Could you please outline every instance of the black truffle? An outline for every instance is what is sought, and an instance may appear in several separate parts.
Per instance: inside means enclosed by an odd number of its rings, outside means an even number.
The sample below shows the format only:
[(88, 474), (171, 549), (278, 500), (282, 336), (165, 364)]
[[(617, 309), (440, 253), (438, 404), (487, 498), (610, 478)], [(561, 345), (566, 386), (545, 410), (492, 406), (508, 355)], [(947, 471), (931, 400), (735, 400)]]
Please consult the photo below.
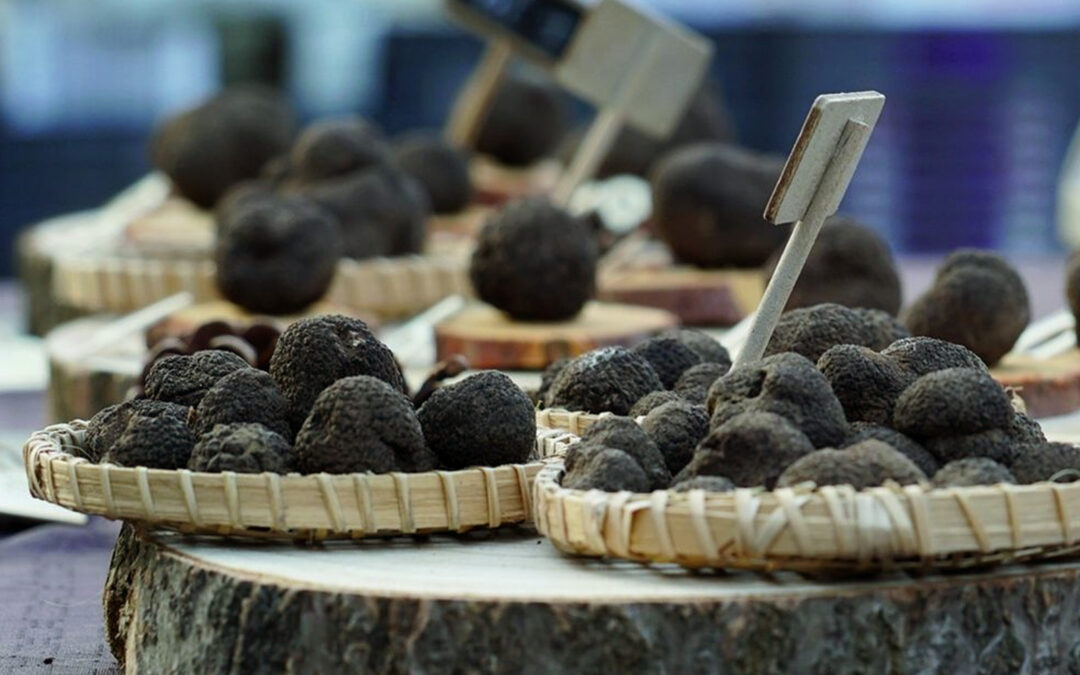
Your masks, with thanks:
[(405, 393), (407, 389), (403, 375), (391, 351), (374, 336), (363, 321), (340, 315), (327, 315), (300, 320), (289, 326), (280, 337), (270, 363), (270, 372), (289, 404), (289, 421), (293, 429), (299, 429), (319, 394), (329, 385), (342, 378), (358, 375), (371, 375), (388, 383), (397, 391)]
[(83, 445), (83, 454), (89, 461), (98, 462), (116, 442), (123, 433), (131, 419), (136, 416), (146, 417), (169, 416), (181, 422), (186, 422), (190, 410), (189, 406), (146, 398), (139, 398), (106, 407), (94, 415), (88, 423)]
[(659, 161), (652, 176), (653, 203), (653, 225), (657, 234), (668, 246), (678, 261), (703, 267), (754, 267), (762, 265), (775, 249), (782, 245), (787, 235), (787, 229), (766, 225), (762, 215), (783, 166), (782, 158), (757, 154), (748, 150), (721, 143), (699, 143), (674, 150)]
[(689, 463), (698, 444), (709, 432), (709, 416), (703, 405), (694, 405), (684, 401), (676, 401), (661, 405), (647, 414), (640, 425), (659, 450), (670, 472), (675, 475)]
[(828, 303), (788, 311), (782, 314), (765, 351), (765, 356), (783, 352), (796, 352), (816, 362), (824, 352), (836, 345), (847, 344), (864, 346), (877, 351), (885, 348), (898, 339), (906, 336), (905, 329), (884, 311), (859, 308), (850, 308), (836, 304)]
[(288, 403), (273, 379), (267, 372), (252, 368), (236, 370), (218, 380), (204, 395), (194, 413), (192, 427), (196, 434), (201, 436), (211, 431), (219, 424), (244, 423), (257, 423), (289, 440), (293, 437), (288, 420)]
[(652, 391), (663, 389), (663, 385), (655, 371), (644, 358), (622, 347), (605, 347), (581, 355), (566, 365), (554, 380), (548, 392), (547, 406), (598, 413), (611, 412), (617, 415), (626, 415), (637, 400)]
[(986, 366), (976, 354), (964, 346), (934, 338), (919, 336), (899, 339), (881, 351), (882, 354), (916, 376), (921, 376), (933, 372), (950, 368), (971, 368), (986, 370)]
[(938, 270), (933, 286), (907, 309), (903, 320), (911, 334), (934, 337), (965, 345), (989, 365), (997, 363), (1013, 346), (1030, 319), (1030, 307), (1027, 292), (1019, 275), (1000, 255), (986, 251), (963, 250), (951, 254)]
[(735, 485), (728, 479), (722, 476), (697, 476), (674, 483), (670, 488), (676, 492), (688, 492), (692, 490), (703, 490), (711, 492), (729, 492), (735, 490)]
[(1045, 442), (1020, 447), (1010, 469), (1018, 484), (1028, 484), (1043, 481), (1070, 482), (1080, 479), (1080, 448), (1070, 443), (1049, 443)]
[(401, 391), (382, 380), (368, 375), (341, 378), (324, 389), (315, 401), (296, 438), (295, 449), (299, 468), (305, 473), (341, 473), (364, 472), (385, 473), (393, 471), (418, 472), (432, 470), (436, 464), (436, 457), (426, 446), (420, 423), (410, 401)]
[(909, 459), (888, 444), (877, 440), (872, 439), (862, 441), (843, 450), (828, 448), (815, 451), (800, 458), (787, 467), (777, 481), (777, 487), (790, 487), (806, 482), (812, 482), (819, 486), (830, 485), (850, 485), (857, 490), (881, 485), (890, 480), (903, 485), (913, 484), (927, 479), (926, 475)]
[(1007, 468), (990, 459), (982, 457), (971, 457), (950, 462), (941, 468), (933, 477), (933, 487), (966, 487), (1004, 483), (1012, 484), (1016, 482), (1015, 478)]
[[(649, 480), (640, 464), (628, 454), (622, 450), (596, 445), (580, 448), (577, 455), (579, 459), (572, 468), (568, 465), (562, 481), (562, 486), (567, 489), (582, 490), (590, 490), (594, 489), (612, 492), (627, 491), (642, 493), (650, 490)], [(578, 443), (574, 447), (583, 445)]]
[[(665, 458), (651, 438), (632, 418), (618, 416), (607, 416), (597, 421), (584, 432), (580, 446), (601, 446), (621, 450), (633, 458), (642, 468), (649, 481), (650, 489), (662, 489), (668, 486), (671, 480), (671, 473), (666, 465)], [(574, 462), (568, 460), (567, 467), (573, 466)]]
[(631, 408), (627, 416), (635, 419), (648, 413), (664, 404), (674, 401), (684, 401), (685, 399), (675, 392), (667, 390), (659, 390), (648, 393), (637, 401)]
[(353, 117), (323, 120), (307, 126), (297, 139), (290, 152), (290, 168), (300, 180), (311, 182), (352, 173), (392, 163), (391, 150), (378, 129), (363, 119)]
[(694, 403), (704, 404), (707, 399), (709, 389), (715, 381), (730, 371), (730, 364), (708, 362), (698, 364), (687, 369), (680, 377), (674, 387), (674, 392)]
[(427, 445), (436, 456), (440, 467), (452, 470), (473, 466), (493, 466), (526, 462), (535, 447), (536, 429), (534, 407), (527, 395), (504, 374), (494, 371), (486, 371), (471, 375), (455, 383), (437, 389), (419, 409), (418, 416)]
[(844, 410), (824, 376), (805, 358), (795, 353), (781, 353), (734, 368), (712, 385), (709, 392), (708, 407), (712, 415), (711, 424), (715, 427), (743, 412), (754, 411), (774, 413), (786, 418), (810, 438), (815, 447), (837, 446), (846, 438), (848, 431)]
[(883, 425), (891, 424), (895, 403), (903, 391), (915, 380), (914, 376), (886, 357), (871, 349), (857, 345), (836, 345), (824, 353), (816, 365), (828, 381), (842, 406), (849, 422), (862, 421)]
[(872, 439), (886, 443), (908, 458), (927, 476), (932, 476), (941, 467), (938, 459), (925, 447), (909, 437), (889, 427), (865, 422), (856, 422), (851, 425), (851, 432), (843, 447), (849, 447), (862, 441)]
[(769, 412), (751, 412), (738, 415), (713, 430), (700, 443), (686, 469), (676, 477), (677, 482), (694, 476), (711, 475), (727, 477), (740, 487), (764, 486), (771, 489), (780, 475), (789, 464), (814, 450), (814, 446), (808, 437), (786, 418)]
[(225, 91), (197, 107), (171, 118), (155, 130), (151, 145), (151, 160), (155, 167), (167, 174), (179, 193), (202, 208), (211, 208), (230, 187), (244, 180), (256, 177), (265, 162), (287, 150), (295, 130), (292, 110), (283, 98), (271, 90), (253, 87), (242, 87)]
[(732, 362), (729, 352), (720, 342), (701, 330), (682, 328), (667, 330), (660, 337), (670, 337), (676, 339), (688, 347), (696, 354), (702, 362), (720, 364), (730, 369)]
[(1047, 441), (1046, 437), (1039, 423), (1024, 413), (1020, 412), (1014, 412), (1013, 420), (1007, 431), (1016, 444), (1020, 444), (1043, 443)]
[(556, 321), (570, 319), (578, 313), (594, 293), (597, 261), (596, 243), (587, 227), (564, 210), (541, 197), (513, 201), (488, 220), (481, 229), (469, 268), (470, 279), (479, 297), (517, 320)]
[(142, 466), (158, 469), (174, 469), (183, 468), (187, 466), (196, 438), (184, 421), (170, 414), (162, 414), (155, 416), (133, 415), (120, 436), (103, 457), (102, 461), (129, 467)]
[(951, 368), (930, 373), (919, 378), (900, 395), (894, 411), (894, 428), (915, 438), (969, 434), (996, 428), (1006, 428), (1012, 423), (1014, 414), (1008, 394), (986, 371), (969, 368)]
[(474, 146), (477, 152), (491, 156), (504, 165), (515, 167), (527, 166), (553, 154), (559, 141), (566, 132), (569, 121), (569, 109), (562, 91), (548, 78), (535, 71), (516, 69), (507, 73), (502, 77), (487, 111)]
[[(854, 308), (873, 308), (894, 315), (901, 309), (901, 287), (899, 274), (889, 244), (873, 229), (846, 217), (832, 217), (826, 221), (806, 261), (786, 306), (787, 310), (825, 303), (834, 303)], [(777, 250), (765, 266), (767, 277), (771, 277), (780, 258)]]
[(974, 433), (945, 435), (925, 439), (925, 446), (938, 460), (941, 466), (960, 459), (976, 457), (990, 459), (1006, 466), (1010, 465), (1016, 457), (1017, 444), (1007, 431), (996, 428)]
[(203, 350), (190, 355), (167, 356), (154, 362), (146, 377), (144, 385), (145, 393), (149, 398), (176, 403), (186, 406), (197, 406), (204, 396), (220, 379), (237, 370), (247, 369), (251, 367), (243, 358), (231, 352), (220, 350)]
[(188, 466), (192, 471), (213, 472), (261, 473), (266, 472), (284, 474), (292, 470), (295, 462), (293, 449), (285, 438), (261, 424), (255, 423), (218, 424), (201, 437), (192, 450)]
[(417, 133), (404, 137), (395, 143), (394, 153), (399, 166), (420, 182), (428, 196), (433, 212), (441, 214), (460, 212), (469, 204), (472, 196), (472, 188), (469, 171), (468, 158), (461, 150), (453, 147), (436, 134)]
[(542, 408), (546, 403), (548, 392), (554, 380), (566, 365), (570, 363), (572, 359), (568, 357), (564, 357), (556, 360), (549, 364), (544, 370), (541, 375), (541, 382), (535, 394), (535, 400)]
[(665, 388), (671, 389), (687, 369), (701, 362), (700, 357), (684, 343), (673, 337), (658, 337), (650, 338), (634, 346), (632, 350), (647, 360), (659, 376)]

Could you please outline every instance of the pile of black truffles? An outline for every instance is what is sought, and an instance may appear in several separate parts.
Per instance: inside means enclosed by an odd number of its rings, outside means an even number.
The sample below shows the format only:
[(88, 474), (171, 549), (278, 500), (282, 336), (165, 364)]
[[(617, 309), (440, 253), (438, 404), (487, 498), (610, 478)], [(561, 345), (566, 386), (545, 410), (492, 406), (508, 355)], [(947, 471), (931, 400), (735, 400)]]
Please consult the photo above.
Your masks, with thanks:
[(146, 374), (145, 395), (101, 410), (88, 424), (83, 450), (87, 459), (121, 465), (214, 472), (283, 473), (413, 472), (526, 462), (533, 454), (536, 430), (533, 403), (525, 393), (499, 372), (479, 372), (436, 390), (417, 408), (407, 395), (405, 379), (392, 353), (360, 320), (329, 314), (295, 322), (282, 333), (271, 356), (269, 372), (255, 368), (234, 352), (214, 349), (160, 357)]

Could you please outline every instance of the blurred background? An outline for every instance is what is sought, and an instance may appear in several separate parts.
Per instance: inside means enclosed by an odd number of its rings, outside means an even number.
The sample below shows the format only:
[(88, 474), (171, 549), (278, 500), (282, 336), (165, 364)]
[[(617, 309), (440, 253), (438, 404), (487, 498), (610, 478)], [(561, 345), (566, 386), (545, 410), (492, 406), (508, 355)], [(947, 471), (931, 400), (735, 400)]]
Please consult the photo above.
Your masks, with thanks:
[[(1003, 1), (861, 0), (758, 0), (754, 2), (639, 0), (709, 36), (717, 47), (710, 77), (724, 97), (740, 144), (786, 154), (816, 93), (874, 88), (890, 97), (843, 209), (881, 230), (900, 253), (934, 253), (965, 245), (992, 247), (1018, 254), (1050, 254), (1064, 249), (1055, 220), (1063, 160), (1080, 116), (1080, 4), (1048, 0)], [(284, 88), (306, 119), (355, 111), (376, 120), (387, 132), (441, 127), (455, 94), (483, 51), (478, 40), (447, 20), (438, 0), (247, 0), (170, 2), (155, 0), (0, 0), (0, 276), (13, 275), (13, 243), (18, 229), (58, 213), (97, 206), (148, 171), (147, 140), (154, 123), (234, 82), (263, 82)]]

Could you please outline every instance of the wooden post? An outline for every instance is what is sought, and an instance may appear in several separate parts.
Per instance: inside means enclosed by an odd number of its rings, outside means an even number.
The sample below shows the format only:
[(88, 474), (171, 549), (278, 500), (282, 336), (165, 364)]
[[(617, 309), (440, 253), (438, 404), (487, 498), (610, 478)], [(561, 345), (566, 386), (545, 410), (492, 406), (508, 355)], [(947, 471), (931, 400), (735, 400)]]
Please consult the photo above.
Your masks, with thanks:
[(761, 358), (825, 219), (836, 212), (883, 106), (885, 97), (875, 91), (849, 94), (819, 95), (810, 111), (765, 211), (765, 219), (775, 225), (797, 221), (763, 297), (746, 341), (736, 359), (736, 365), (741, 365)]
[(502, 78), (513, 56), (513, 49), (506, 39), (493, 38), (488, 43), (480, 63), (471, 76), (464, 90), (455, 102), (445, 132), (446, 141), (459, 148), (471, 148), (475, 145), (478, 135)]

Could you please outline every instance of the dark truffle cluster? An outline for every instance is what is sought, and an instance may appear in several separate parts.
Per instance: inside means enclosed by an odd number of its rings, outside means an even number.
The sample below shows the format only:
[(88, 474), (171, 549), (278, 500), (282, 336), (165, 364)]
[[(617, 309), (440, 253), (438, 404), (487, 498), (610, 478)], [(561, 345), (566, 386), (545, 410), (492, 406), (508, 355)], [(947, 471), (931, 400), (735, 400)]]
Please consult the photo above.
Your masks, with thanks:
[(453, 147), (436, 134), (409, 134), (394, 143), (394, 154), (399, 165), (404, 171), (418, 180), (426, 192), (433, 211), (439, 214), (455, 213), (464, 209), (472, 199), (472, 186), (469, 171), (468, 157), (460, 150)]
[(291, 440), (293, 435), (288, 420), (288, 403), (275, 382), (267, 372), (250, 367), (235, 370), (217, 381), (206, 393), (195, 408), (190, 421), (193, 430), (201, 436), (213, 430), (216, 425), (244, 422), (261, 425), (287, 439)]
[(597, 247), (590, 230), (580, 221), (545, 199), (531, 198), (510, 203), (487, 221), (481, 230), (470, 263), (470, 279), (479, 297), (515, 319), (537, 321), (555, 321), (569, 319), (577, 314), (594, 293), (597, 261)]
[(666, 488), (671, 480), (671, 474), (660, 451), (648, 434), (629, 417), (609, 416), (598, 421), (587, 429), (580, 442), (570, 446), (566, 456), (566, 473), (563, 484), (570, 489), (598, 489), (611, 491), (626, 490), (638, 492)]
[(577, 357), (564, 366), (552, 382), (547, 392), (546, 406), (597, 413), (611, 412), (617, 415), (626, 415), (637, 401), (650, 392), (664, 389), (659, 377), (648, 361), (638, 354), (622, 347), (605, 347)]
[(672, 474), (677, 474), (689, 463), (698, 444), (709, 432), (709, 417), (704, 405), (695, 405), (682, 399), (660, 405), (649, 412), (641, 422), (641, 427), (657, 447), (664, 459), (666, 465)]
[(752, 411), (735, 415), (722, 424), (713, 426), (712, 431), (698, 446), (690, 462), (675, 480), (679, 482), (688, 478), (705, 475), (726, 477), (739, 487), (764, 486), (771, 489), (789, 464), (814, 451), (814, 445), (808, 436), (786, 417), (767, 411)]
[(1021, 277), (1001, 256), (988, 251), (962, 250), (949, 255), (938, 270), (933, 286), (906, 309), (904, 322), (911, 334), (934, 337), (963, 345), (969, 348), (990, 366), (997, 363), (1013, 346), (1030, 319), (1030, 306), (1027, 292)]
[(186, 406), (197, 406), (207, 392), (221, 379), (232, 372), (250, 367), (244, 359), (233, 353), (221, 350), (204, 350), (191, 355), (168, 356), (155, 362), (146, 377), (144, 388), (147, 396), (152, 399), (180, 404)]
[(234, 325), (222, 320), (213, 320), (201, 324), (192, 330), (180, 335), (172, 335), (163, 323), (161, 327), (151, 327), (147, 332), (147, 343), (148, 353), (140, 379), (140, 391), (151, 368), (155, 362), (167, 356), (190, 355), (203, 350), (215, 349), (232, 352), (243, 358), (249, 365), (264, 370), (268, 370), (269, 362), (281, 332), (277, 324), (261, 321), (257, 321), (249, 325)]
[(167, 416), (186, 423), (190, 408), (184, 405), (144, 398), (140, 398), (106, 407), (93, 416), (88, 424), (83, 446), (85, 457), (89, 460), (95, 462), (101, 461), (125, 431), (130, 421), (136, 417), (152, 417)]
[(135, 414), (130, 417), (123, 431), (103, 456), (101, 461), (126, 466), (142, 466), (159, 469), (174, 469), (186, 466), (197, 438), (187, 425), (185, 421), (171, 414), (163, 414), (152, 416)]
[(884, 349), (895, 341), (908, 335), (906, 329), (889, 314), (880, 310), (846, 307), (838, 304), (826, 303), (788, 311), (781, 315), (765, 352), (765, 356), (783, 352), (796, 352), (815, 362), (831, 347), (842, 344), (861, 345), (874, 350)]
[(534, 71), (515, 69), (505, 74), (499, 83), (480, 129), (474, 146), (476, 151), (492, 157), (503, 165), (515, 167), (527, 166), (553, 154), (559, 141), (565, 135), (569, 119), (569, 109), (563, 93), (551, 80)]

